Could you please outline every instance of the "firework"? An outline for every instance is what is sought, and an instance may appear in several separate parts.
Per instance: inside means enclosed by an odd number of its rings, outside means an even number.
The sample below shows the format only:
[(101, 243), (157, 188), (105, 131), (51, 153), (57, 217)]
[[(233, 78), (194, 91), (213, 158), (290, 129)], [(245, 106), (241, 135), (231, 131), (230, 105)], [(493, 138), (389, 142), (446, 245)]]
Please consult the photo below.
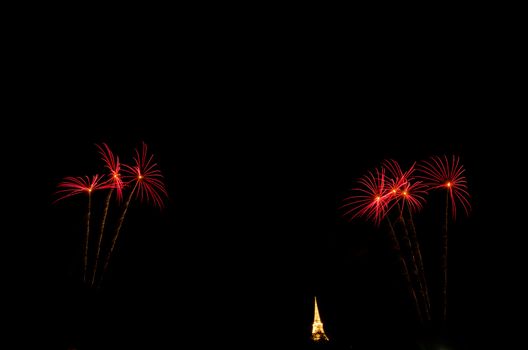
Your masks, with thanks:
[(456, 214), (457, 204), (461, 204), (468, 215), (471, 207), (468, 199), (470, 196), (467, 189), (467, 181), (464, 175), (465, 170), (460, 162), (460, 158), (454, 155), (450, 159), (444, 155), (444, 157), (434, 156), (429, 159), (422, 162), (418, 167), (421, 174), (420, 176), (431, 189), (446, 189), (445, 218), (442, 237), (442, 268), (443, 272), (442, 285), (442, 295), (443, 299), (442, 312), (442, 318), (445, 322), (447, 318), (447, 288), (448, 254), (448, 222), (449, 204), (451, 204), (451, 211), (453, 220), (456, 220)]
[(122, 201), (122, 191), (124, 183), (123, 183), (120, 172), (121, 168), (119, 157), (114, 155), (107, 144), (103, 142), (102, 146), (96, 144), (102, 159), (108, 172), (108, 176), (107, 185), (110, 189), (106, 198), (100, 230), (97, 244), (95, 261), (91, 281), (91, 286), (94, 285), (99, 259), (104, 230), (112, 195), (115, 189), (117, 200)]
[(382, 167), (387, 170), (389, 179), (389, 181), (393, 190), (395, 186), (397, 190), (404, 184), (408, 181), (414, 179), (413, 175), (415, 168), (415, 162), (405, 173), (399, 164), (396, 160), (390, 159), (382, 161)]
[(389, 160), (384, 160), (382, 164), (389, 174), (387, 181), (389, 184), (389, 193), (399, 210), (397, 221), (402, 226), (402, 240), (409, 254), (408, 258), (423, 303), (424, 313), (427, 320), (430, 320), (430, 304), (428, 300), (428, 293), (427, 288), (419, 244), (414, 233), (411, 237), (407, 228), (407, 224), (403, 214), (404, 209), (407, 208), (412, 221), (412, 214), (422, 209), (425, 199), (426, 192), (427, 187), (420, 181), (415, 181), (413, 174), (415, 169), (416, 161), (405, 173), (397, 161), (391, 159)]
[(86, 282), (86, 277), (88, 261), (88, 245), (90, 233), (91, 202), (91, 195), (93, 191), (100, 189), (107, 188), (107, 184), (103, 183), (101, 175), (95, 175), (90, 178), (89, 176), (81, 177), (66, 177), (57, 187), (61, 189), (55, 193), (60, 196), (54, 202), (76, 195), (86, 193), (88, 196), (88, 202), (86, 220), (86, 230), (83, 253), (83, 281)]
[(345, 204), (339, 208), (345, 210), (344, 216), (350, 216), (350, 220), (359, 217), (364, 217), (374, 222), (376, 226), (379, 226), (382, 220), (386, 217), (389, 227), (389, 237), (391, 241), (393, 250), (395, 252), (401, 267), (401, 272), (410, 296), (415, 304), (418, 319), (422, 322), (422, 317), (420, 308), (416, 294), (409, 275), (409, 271), (405, 260), (402, 255), (400, 246), (392, 224), (388, 218), (387, 215), (396, 202), (397, 198), (395, 194), (399, 192), (404, 183), (399, 181), (395, 181), (386, 177), (384, 166), (380, 169), (375, 169), (375, 172), (370, 171), (364, 176), (358, 180), (359, 187), (353, 188), (354, 194), (344, 199)]
[(156, 206), (160, 208), (164, 207), (163, 198), (168, 196), (161, 172), (158, 168), (158, 164), (153, 161), (153, 155), (148, 156), (147, 149), (147, 145), (143, 142), (141, 154), (136, 148), (133, 167), (125, 164), (123, 170), (125, 174), (124, 179), (129, 183), (134, 181), (137, 191), (137, 196), (140, 201), (152, 202)]
[(402, 212), (406, 206), (413, 213), (414, 213), (422, 209), (425, 202), (425, 195), (427, 194), (428, 186), (421, 181), (416, 181), (413, 174), (415, 170), (415, 163), (404, 173), (397, 161), (391, 159), (383, 161), (383, 167), (387, 169), (389, 175), (387, 180), (389, 189), (389, 193), (393, 200), (399, 204), (401, 204), (400, 209)]
[(378, 226), (389, 210), (391, 206), (392, 199), (389, 186), (386, 181), (385, 170), (375, 169), (375, 173), (370, 171), (364, 176), (358, 180), (360, 186), (352, 189), (354, 194), (344, 199), (345, 204), (339, 208), (345, 210), (343, 216), (349, 216), (351, 221), (357, 217), (365, 217), (369, 220), (371, 220)]
[(163, 198), (168, 196), (161, 172), (158, 168), (157, 163), (153, 162), (153, 155), (149, 155), (147, 151), (147, 146), (143, 141), (142, 146), (142, 151), (135, 150), (134, 165), (131, 166), (123, 164), (123, 170), (125, 174), (123, 178), (127, 186), (133, 183), (133, 187), (129, 194), (122, 213), (119, 219), (118, 225), (105, 261), (101, 277), (100, 283), (104, 274), (107, 269), (124, 221), (129, 206), (134, 193), (140, 201), (152, 202), (156, 207), (163, 208)]
[(96, 144), (96, 146), (108, 172), (108, 176), (109, 178), (107, 182), (108, 186), (111, 186), (111, 188), (116, 190), (116, 193), (118, 200), (122, 200), (123, 179), (122, 181), (120, 170), (121, 172), (121, 165), (118, 156), (114, 155), (114, 154), (106, 143), (102, 143), (102, 146)]
[(467, 181), (464, 175), (465, 169), (461, 164), (459, 157), (453, 155), (451, 160), (446, 156), (442, 157), (434, 156), (427, 160), (421, 162), (418, 166), (420, 173), (419, 177), (424, 179), (424, 184), (431, 189), (446, 189), (451, 206), (452, 218), (456, 219), (457, 204), (461, 204), (467, 215), (471, 207), (469, 200), (470, 196), (468, 192)]
[(425, 202), (426, 186), (419, 181), (412, 183), (408, 183), (403, 187), (401, 196), (402, 210), (406, 207), (409, 215), (408, 221), (411, 228), (409, 236), (405, 220), (402, 212), (400, 216), (404, 227), (405, 227), (404, 233), (409, 242), (409, 248), (412, 253), (413, 264), (418, 274), (418, 281), (424, 301), (426, 313), (426, 317), (430, 317), (430, 302), (428, 289), (420, 246), (417, 236), (413, 218), (414, 213), (422, 209), (423, 205)]
[(107, 188), (107, 184), (102, 181), (102, 177), (99, 175), (95, 175), (90, 178), (89, 176), (79, 177), (66, 177), (56, 186), (60, 189), (54, 193), (60, 197), (53, 202), (55, 203), (66, 198), (80, 194), (84, 193), (89, 194), (96, 190)]

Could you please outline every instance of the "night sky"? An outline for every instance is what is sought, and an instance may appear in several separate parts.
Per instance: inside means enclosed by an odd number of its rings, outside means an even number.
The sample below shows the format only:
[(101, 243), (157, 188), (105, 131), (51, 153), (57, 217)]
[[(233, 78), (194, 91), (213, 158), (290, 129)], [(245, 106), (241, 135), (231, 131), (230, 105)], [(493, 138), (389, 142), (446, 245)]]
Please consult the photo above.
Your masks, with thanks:
[[(409, 61), (400, 56), (409, 51), (401, 47), (396, 59), (365, 52), (358, 58), (326, 41), (324, 50), (293, 48), (282, 42), (273, 51), (251, 46), (231, 57), (238, 45), (219, 41), (212, 33), (200, 42), (184, 37), (178, 54), (142, 37), (138, 39), (148, 55), (127, 41), (117, 48), (105, 42), (97, 51), (63, 37), (44, 44), (37, 35), (33, 41), (35, 51), (46, 57), (33, 65), (26, 55), (27, 69), (18, 87), (26, 92), (12, 116), (15, 125), (3, 130), (8, 137), (5, 147), (11, 169), (8, 236), (14, 240), (8, 252), (15, 308), (14, 326), (22, 331), (19, 348), (33, 341), (45, 348), (119, 349), (141, 344), (145, 349), (161, 347), (174, 348), (190, 339), (199, 348), (214, 344), (289, 344), (292, 348), (303, 345), (310, 335), (313, 313), (312, 296), (317, 295), (326, 333), (334, 341), (361, 349), (403, 345), (411, 339), (442, 335), (458, 349), (507, 340), (514, 330), (499, 332), (499, 325), (510, 322), (509, 311), (517, 306), (520, 246), (514, 243), (519, 233), (513, 201), (520, 159), (519, 125), (506, 122), (515, 110), (511, 103), (516, 97), (496, 70), (486, 70), (489, 62), (461, 44), (454, 55), (429, 47)], [(450, 321), (447, 330), (436, 324), (423, 333), (416, 325), (383, 227), (377, 229), (362, 220), (346, 221), (336, 210), (357, 179), (386, 159), (397, 159), (404, 167), (432, 155), (459, 154), (466, 168), (473, 209), (469, 217), (460, 215), (450, 229), (449, 292)], [(143, 140), (147, 143), (166, 180), (169, 197), (163, 210), (133, 201), (104, 285), (97, 293), (84, 290), (80, 284), (81, 242), (85, 204), (83, 196), (52, 204), (57, 183), (65, 176), (90, 175), (104, 171), (94, 143), (105, 142), (127, 163)], [(423, 213), (416, 217), (434, 300), (438, 306), (439, 246), (441, 198), (433, 195)], [(94, 203), (104, 201), (103, 195), (94, 194)], [(29, 115), (38, 117), (39, 121), (25, 121)], [(22, 186), (12, 179), (22, 175)], [(67, 41), (72, 50), (62, 49)]]

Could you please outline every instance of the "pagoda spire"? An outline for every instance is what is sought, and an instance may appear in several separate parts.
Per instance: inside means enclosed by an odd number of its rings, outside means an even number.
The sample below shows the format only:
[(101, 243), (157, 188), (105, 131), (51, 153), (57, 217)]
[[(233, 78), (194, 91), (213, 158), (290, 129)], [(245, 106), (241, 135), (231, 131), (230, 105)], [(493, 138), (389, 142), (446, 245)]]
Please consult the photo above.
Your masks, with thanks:
[(323, 324), (321, 321), (317, 303), (317, 300), (315, 296), (314, 299), (315, 304), (314, 309), (314, 319), (312, 327), (312, 334), (311, 339), (316, 342), (329, 341), (329, 340), (325, 333), (323, 328)]

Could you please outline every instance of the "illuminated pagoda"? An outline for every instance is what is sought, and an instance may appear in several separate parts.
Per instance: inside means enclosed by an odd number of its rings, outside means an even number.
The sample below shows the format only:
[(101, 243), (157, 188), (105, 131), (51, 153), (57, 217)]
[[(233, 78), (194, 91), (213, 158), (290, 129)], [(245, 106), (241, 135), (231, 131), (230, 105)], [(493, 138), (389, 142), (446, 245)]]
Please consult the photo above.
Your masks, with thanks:
[(314, 315), (314, 319), (312, 327), (312, 333), (311, 337), (312, 341), (317, 342), (328, 342), (329, 340), (325, 333), (323, 328), (323, 324), (321, 321), (317, 304), (317, 300), (315, 296), (314, 298), (315, 302)]

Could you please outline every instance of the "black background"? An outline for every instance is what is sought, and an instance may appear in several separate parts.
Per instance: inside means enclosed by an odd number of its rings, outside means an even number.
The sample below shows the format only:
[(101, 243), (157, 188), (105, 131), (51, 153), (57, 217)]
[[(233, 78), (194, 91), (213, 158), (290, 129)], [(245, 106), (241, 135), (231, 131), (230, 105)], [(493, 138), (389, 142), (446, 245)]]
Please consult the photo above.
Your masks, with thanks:
[[(44, 348), (64, 349), (75, 344), (79, 349), (178, 347), (189, 340), (199, 348), (208, 344), (258, 345), (267, 344), (301, 346), (310, 334), (313, 295), (317, 295), (326, 333), (337, 342), (365, 349), (383, 346), (405, 347), (417, 338), (444, 337), (457, 348), (473, 348), (480, 344), (507, 342), (516, 333), (513, 312), (521, 313), (518, 286), (522, 277), (518, 263), (521, 259), (518, 191), (522, 191), (522, 127), (509, 119), (517, 114), (519, 92), (514, 88), (515, 72), (510, 65), (508, 44), (490, 37), (425, 35), (404, 40), (395, 35), (345, 35), (336, 28), (306, 33), (293, 27), (289, 34), (272, 35), (266, 30), (246, 33), (239, 26), (228, 30), (204, 29), (200, 24), (176, 27), (174, 36), (160, 34), (166, 27), (146, 32), (121, 29), (95, 35), (88, 29), (71, 32), (63, 25), (48, 31), (31, 30), (12, 52), (16, 66), (8, 97), (13, 104), (4, 133), (9, 214), (6, 219), (7, 253), (10, 299), (20, 349), (33, 342)], [(407, 165), (431, 155), (460, 154), (466, 168), (474, 209), (468, 218), (461, 215), (453, 227), (450, 244), (450, 292), (451, 320), (447, 330), (435, 325), (425, 332), (415, 327), (382, 231), (360, 221), (349, 223), (338, 215), (337, 207), (356, 179), (388, 157)], [(126, 163), (143, 140), (148, 144), (165, 176), (170, 197), (162, 212), (143, 204), (133, 203), (107, 282), (97, 294), (82, 289), (78, 283), (84, 203), (80, 197), (52, 205), (57, 183), (65, 176), (89, 175), (103, 170), (94, 143), (106, 142)], [(437, 268), (437, 243), (433, 232), (423, 243), (432, 279)], [(430, 209), (417, 223), (432, 230), (441, 228)]]

